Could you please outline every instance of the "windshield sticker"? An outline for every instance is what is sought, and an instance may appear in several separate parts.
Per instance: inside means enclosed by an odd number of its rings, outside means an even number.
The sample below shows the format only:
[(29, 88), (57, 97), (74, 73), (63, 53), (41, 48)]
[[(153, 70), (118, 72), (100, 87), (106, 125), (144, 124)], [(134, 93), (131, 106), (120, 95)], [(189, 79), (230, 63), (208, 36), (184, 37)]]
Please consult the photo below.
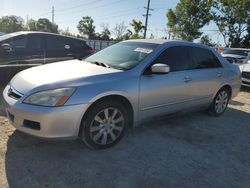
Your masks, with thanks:
[(142, 48), (136, 48), (134, 51), (148, 54), (152, 52), (153, 50), (152, 49)]

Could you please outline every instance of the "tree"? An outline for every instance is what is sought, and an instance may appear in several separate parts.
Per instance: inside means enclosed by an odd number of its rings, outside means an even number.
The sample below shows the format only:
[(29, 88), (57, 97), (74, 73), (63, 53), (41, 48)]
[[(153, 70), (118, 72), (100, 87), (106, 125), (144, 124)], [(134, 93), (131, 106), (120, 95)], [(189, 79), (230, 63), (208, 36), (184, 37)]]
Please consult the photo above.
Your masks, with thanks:
[(101, 24), (102, 30), (102, 31), (100, 35), (100, 39), (103, 40), (110, 40), (110, 37), (111, 33), (109, 29), (109, 25), (107, 23), (103, 23)]
[(66, 36), (73, 36), (75, 35), (71, 33), (68, 27), (64, 30), (60, 30), (59, 33)]
[(250, 19), (248, 20), (247, 29), (247, 35), (244, 37), (242, 47), (245, 48), (250, 48)]
[(201, 28), (207, 24), (208, 24), (211, 19), (210, 9), (212, 5), (212, 0), (202, 0), (204, 1), (196, 0), (180, 0), (180, 1), (177, 5), (175, 10), (170, 9), (167, 13), (166, 15), (168, 20), (168, 22), (167, 26), (169, 27), (170, 35), (174, 36), (174, 38), (182, 39), (183, 40), (192, 41), (195, 39), (199, 38), (202, 34), (200, 30)]
[(211, 47), (215, 47), (216, 45), (216, 43), (212, 42), (211, 37), (210, 39), (208, 35), (203, 35), (200, 40), (200, 43)]
[(140, 34), (144, 29), (145, 27), (140, 20), (138, 21), (137, 21), (133, 19), (131, 23), (129, 24), (133, 27), (134, 33), (131, 37), (131, 38), (136, 39), (142, 38), (144, 37), (140, 36)]
[(127, 31), (128, 26), (126, 26), (124, 21), (120, 23), (117, 23), (113, 29), (112, 33), (115, 35), (117, 41), (118, 40), (123, 40), (124, 37), (127, 36), (128, 33), (126, 33)]
[(221, 33), (224, 39), (224, 41), (227, 47), (239, 47), (244, 46), (246, 32), (247, 32), (249, 36), (249, 31), (247, 31), (248, 26), (250, 25), (246, 23), (249, 23), (250, 17), (250, 1), (248, 0), (217, 0), (219, 1), (214, 1), (213, 10), (212, 8), (213, 19), (217, 25), (219, 30)]
[(24, 30), (24, 20), (20, 17), (12, 15), (10, 16), (4, 16), (0, 18), (0, 30), (1, 32), (10, 33), (18, 31)]
[(94, 26), (94, 22), (92, 18), (88, 16), (84, 16), (86, 17), (82, 17), (82, 18), (79, 22), (77, 26), (78, 30), (81, 34), (85, 36), (89, 39), (95, 39), (95, 29), (96, 27)]
[(27, 23), (27, 30), (32, 31), (37, 31), (36, 25), (37, 23), (38, 22), (32, 19), (29, 19)]
[(36, 31), (50, 32), (54, 33), (58, 33), (58, 25), (55, 24), (51, 22), (46, 18), (40, 18), (36, 23)]

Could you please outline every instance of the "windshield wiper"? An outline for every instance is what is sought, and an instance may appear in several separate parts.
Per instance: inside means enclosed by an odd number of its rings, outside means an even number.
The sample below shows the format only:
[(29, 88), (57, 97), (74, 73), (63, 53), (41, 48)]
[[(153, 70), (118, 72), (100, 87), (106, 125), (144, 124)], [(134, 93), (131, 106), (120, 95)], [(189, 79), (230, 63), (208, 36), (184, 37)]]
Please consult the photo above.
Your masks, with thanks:
[(92, 64), (99, 65), (97, 66), (102, 66), (108, 68), (109, 68), (111, 67), (107, 64), (102, 62), (94, 61), (92, 62), (86, 61)]

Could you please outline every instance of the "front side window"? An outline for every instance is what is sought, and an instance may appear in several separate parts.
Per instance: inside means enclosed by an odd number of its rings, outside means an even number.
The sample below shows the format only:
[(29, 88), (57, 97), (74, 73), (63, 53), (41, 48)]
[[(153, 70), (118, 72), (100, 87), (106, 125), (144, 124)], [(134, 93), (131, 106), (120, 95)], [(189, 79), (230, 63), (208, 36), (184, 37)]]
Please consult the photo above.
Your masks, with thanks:
[(190, 69), (189, 60), (188, 47), (184, 46), (174, 46), (176, 47), (171, 47), (165, 50), (157, 59), (154, 63), (156, 63), (167, 64), (170, 68), (170, 72), (177, 71), (181, 71)]
[(15, 50), (22, 50), (26, 49), (27, 43), (27, 37), (25, 36), (18, 36), (20, 37), (16, 37), (11, 40), (10, 39), (10, 44), (14, 51)]
[(192, 63), (193, 69), (197, 69), (210, 68), (222, 67), (221, 63), (220, 62), (214, 54), (209, 50), (201, 48), (196, 47), (192, 47), (191, 46), (190, 51), (191, 49), (190, 56), (192, 60)]
[(85, 61), (90, 62), (104, 63), (105, 64), (111, 67), (119, 69), (126, 70), (130, 69), (136, 66), (143, 60), (151, 53), (152, 53), (154, 49), (159, 45), (157, 44), (148, 43), (136, 42), (121, 42), (123, 43), (118, 43), (104, 49), (96, 53), (85, 59)]

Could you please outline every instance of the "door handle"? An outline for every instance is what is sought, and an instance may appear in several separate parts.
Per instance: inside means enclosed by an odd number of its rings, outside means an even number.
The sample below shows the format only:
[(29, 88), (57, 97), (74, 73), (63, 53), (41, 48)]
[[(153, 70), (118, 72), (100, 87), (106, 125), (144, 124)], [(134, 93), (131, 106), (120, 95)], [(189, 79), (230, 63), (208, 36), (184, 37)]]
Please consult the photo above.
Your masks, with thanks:
[(222, 72), (217, 72), (217, 77), (221, 77), (222, 76)]
[(183, 78), (184, 82), (187, 82), (185, 83), (192, 81), (192, 78), (188, 76), (186, 76), (185, 78), (184, 76), (184, 80)]

